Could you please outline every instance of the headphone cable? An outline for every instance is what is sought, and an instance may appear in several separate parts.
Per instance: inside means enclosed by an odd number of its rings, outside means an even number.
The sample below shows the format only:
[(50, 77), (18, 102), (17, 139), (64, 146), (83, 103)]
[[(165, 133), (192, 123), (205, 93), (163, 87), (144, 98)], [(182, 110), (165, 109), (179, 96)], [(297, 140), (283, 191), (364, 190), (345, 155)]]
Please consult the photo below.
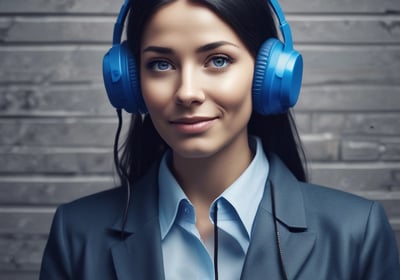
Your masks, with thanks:
[(218, 212), (217, 200), (214, 205), (213, 217), (214, 223), (214, 270), (215, 280), (218, 280), (218, 235), (217, 216), (217, 210)]

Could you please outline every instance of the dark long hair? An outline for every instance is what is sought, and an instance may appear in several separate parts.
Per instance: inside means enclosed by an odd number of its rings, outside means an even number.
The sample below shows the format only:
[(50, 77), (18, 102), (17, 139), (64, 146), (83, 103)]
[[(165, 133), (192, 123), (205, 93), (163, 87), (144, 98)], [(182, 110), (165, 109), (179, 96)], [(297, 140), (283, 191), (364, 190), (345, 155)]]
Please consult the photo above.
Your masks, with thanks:
[[(266, 0), (191, 0), (191, 1), (205, 6), (212, 10), (223, 20), (233, 28), (251, 53), (255, 57), (262, 43), (269, 38), (277, 38), (277, 32), (271, 10)], [(262, 140), (264, 151), (276, 153), (299, 180), (306, 181), (305, 162), (304, 154), (293, 118), (290, 112), (282, 114), (265, 116), (253, 112), (248, 125), (248, 134), (259, 136)], [(144, 116), (133, 113), (127, 137), (122, 148), (122, 154), (119, 164), (126, 176), (120, 176), (122, 182), (128, 178), (129, 182), (134, 182), (144, 175), (151, 165), (158, 160), (168, 147), (154, 127), (149, 113)], [(160, 7), (175, 0), (131, 0), (131, 9), (128, 17), (127, 40), (130, 49), (136, 57), (137, 62), (140, 58), (140, 45), (144, 28), (151, 17)]]

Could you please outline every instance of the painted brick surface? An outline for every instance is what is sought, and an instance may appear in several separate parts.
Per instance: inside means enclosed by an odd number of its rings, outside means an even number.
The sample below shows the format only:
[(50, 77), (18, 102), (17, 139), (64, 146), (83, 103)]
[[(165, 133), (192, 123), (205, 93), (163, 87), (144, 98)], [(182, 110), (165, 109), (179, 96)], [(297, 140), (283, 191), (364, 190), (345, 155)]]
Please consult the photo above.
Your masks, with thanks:
[[(116, 184), (112, 160), (112, 145), (117, 120), (114, 111), (108, 103), (102, 83), (101, 62), (104, 52), (110, 47), (113, 23), (123, 0), (0, 0), (0, 279), (11, 280), (37, 279), (40, 261), (52, 217), (57, 205), (91, 193), (111, 188)], [(309, 162), (310, 179), (315, 183), (327, 185), (379, 201), (384, 205), (400, 245), (400, 2), (396, 0), (309, 0), (305, 6), (303, 0), (280, 0), (292, 28), (296, 48), (303, 53), (305, 65), (303, 90), (295, 115)]]

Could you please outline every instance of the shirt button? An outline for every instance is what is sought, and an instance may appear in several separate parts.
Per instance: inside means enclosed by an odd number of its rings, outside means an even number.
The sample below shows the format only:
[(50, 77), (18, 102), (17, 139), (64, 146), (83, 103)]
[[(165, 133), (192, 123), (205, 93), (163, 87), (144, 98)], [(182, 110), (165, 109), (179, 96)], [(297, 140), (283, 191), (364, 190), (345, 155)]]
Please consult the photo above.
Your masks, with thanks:
[(184, 213), (185, 215), (189, 215), (190, 213), (190, 209), (187, 207), (184, 208)]

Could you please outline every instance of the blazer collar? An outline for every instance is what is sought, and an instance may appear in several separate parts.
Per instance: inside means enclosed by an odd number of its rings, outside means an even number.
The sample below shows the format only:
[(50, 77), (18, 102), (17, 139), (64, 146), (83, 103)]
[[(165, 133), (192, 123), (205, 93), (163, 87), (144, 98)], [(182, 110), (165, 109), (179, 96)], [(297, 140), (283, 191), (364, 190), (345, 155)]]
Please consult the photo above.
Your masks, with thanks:
[[(126, 239), (115, 243), (111, 250), (114, 265), (118, 280), (139, 279), (164, 279), (164, 274), (159, 223), (158, 214), (158, 198), (157, 179), (158, 165), (154, 165), (147, 174), (137, 183), (131, 189), (131, 200), (128, 212), (128, 216), (124, 230), (124, 234), (126, 235)], [(120, 215), (111, 229), (119, 234), (122, 232), (122, 218)]]
[(241, 279), (260, 279), (260, 276), (267, 276), (271, 279), (281, 279), (282, 275), (280, 271), (279, 254), (274, 228), (274, 219), (272, 214), (271, 197), (271, 185), (274, 190), (276, 217), (279, 221), (278, 226), (281, 242), (281, 246), (285, 270), (289, 279), (294, 279), (306, 262), (308, 257), (314, 247), (316, 237), (315, 233), (308, 230), (304, 200), (299, 182), (275, 154), (269, 154), (270, 170), (263, 197), (255, 219), (252, 238), (243, 269)]
[[(271, 153), (267, 155), (270, 162), (271, 168), (268, 178), (268, 180), (274, 188), (275, 203), (276, 209), (276, 216), (280, 222), (293, 229), (307, 229), (306, 215), (304, 201), (299, 181), (294, 176), (276, 154)], [(270, 196), (268, 201), (264, 201), (267, 203), (261, 204), (272, 214), (271, 200)]]

